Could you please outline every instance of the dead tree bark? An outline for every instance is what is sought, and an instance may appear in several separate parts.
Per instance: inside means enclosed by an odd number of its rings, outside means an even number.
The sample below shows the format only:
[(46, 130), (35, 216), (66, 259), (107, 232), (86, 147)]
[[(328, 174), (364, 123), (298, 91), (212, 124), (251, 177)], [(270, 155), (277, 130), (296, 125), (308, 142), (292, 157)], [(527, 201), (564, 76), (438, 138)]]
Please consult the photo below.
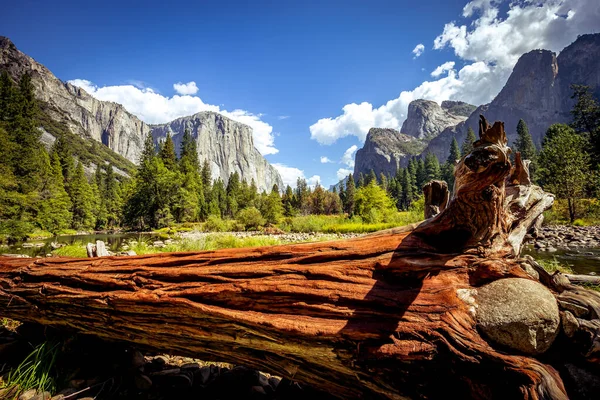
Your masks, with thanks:
[(424, 185), (423, 189), (425, 204), (425, 219), (428, 219), (438, 214), (446, 208), (449, 200), (448, 184), (445, 181), (433, 180)]
[[(598, 368), (598, 330), (594, 330), (600, 314), (600, 296), (538, 271), (533, 261), (517, 259), (524, 234), (551, 203), (553, 197), (532, 185), (505, 185), (511, 170), (503, 124), (497, 122), (491, 128), (482, 117), (480, 135), (473, 152), (462, 159), (456, 169), (455, 194), (444, 211), (422, 223), (381, 232), (350, 240), (243, 249), (86, 259), (55, 258), (37, 259), (0, 258), (0, 315), (66, 329), (107, 339), (129, 342), (144, 348), (244, 365), (304, 382), (343, 398), (448, 398), (489, 398), (566, 399), (576, 387), (560, 366), (568, 361), (588, 372)], [(493, 281), (509, 278), (535, 279), (534, 275), (553, 291), (564, 316), (562, 332), (548, 352), (540, 356), (526, 355), (486, 340), (478, 331), (476, 305), (467, 293)]]

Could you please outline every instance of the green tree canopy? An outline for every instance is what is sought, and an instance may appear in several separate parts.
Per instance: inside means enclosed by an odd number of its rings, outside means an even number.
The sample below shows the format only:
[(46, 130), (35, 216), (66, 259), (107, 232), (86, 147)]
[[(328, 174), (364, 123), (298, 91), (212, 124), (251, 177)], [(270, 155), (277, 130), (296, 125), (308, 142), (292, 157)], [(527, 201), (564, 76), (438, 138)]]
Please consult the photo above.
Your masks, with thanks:
[(570, 222), (575, 220), (577, 213), (577, 202), (585, 193), (586, 186), (590, 179), (591, 172), (590, 170), (589, 141), (586, 135), (577, 134), (570, 126), (562, 124), (554, 124), (549, 129), (543, 142), (542, 149), (539, 155), (539, 172), (540, 180), (544, 188), (552, 192), (559, 198), (566, 199), (568, 203)]

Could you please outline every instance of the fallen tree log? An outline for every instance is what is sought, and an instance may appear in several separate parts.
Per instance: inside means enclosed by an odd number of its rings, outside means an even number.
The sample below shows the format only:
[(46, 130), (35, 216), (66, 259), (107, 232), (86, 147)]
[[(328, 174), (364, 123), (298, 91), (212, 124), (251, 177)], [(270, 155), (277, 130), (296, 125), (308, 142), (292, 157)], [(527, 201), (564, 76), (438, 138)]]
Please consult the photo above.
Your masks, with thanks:
[[(511, 166), (502, 122), (490, 127), (482, 116), (478, 140), (473, 151), (456, 165), (454, 195), (443, 212), (421, 223), (350, 240), (215, 251), (85, 259), (59, 258), (32, 259), (0, 258), (0, 312), (2, 316), (129, 343), (142, 348), (240, 364), (307, 383), (342, 398), (492, 398), (563, 399), (576, 396), (585, 376), (597, 374), (600, 348), (596, 327), (600, 312), (600, 296), (545, 273), (531, 260), (518, 258), (522, 239), (544, 210), (552, 204), (553, 197), (535, 186), (507, 180), (527, 175)], [(572, 373), (562, 365), (572, 365), (589, 375)], [(494, 314), (496, 305), (507, 308)]]

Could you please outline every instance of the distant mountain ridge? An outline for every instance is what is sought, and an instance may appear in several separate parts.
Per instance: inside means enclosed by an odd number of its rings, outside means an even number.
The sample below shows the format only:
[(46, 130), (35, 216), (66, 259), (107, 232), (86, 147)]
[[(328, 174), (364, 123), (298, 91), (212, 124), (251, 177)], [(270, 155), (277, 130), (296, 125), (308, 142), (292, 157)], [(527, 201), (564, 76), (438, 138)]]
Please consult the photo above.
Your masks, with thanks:
[(536, 146), (540, 147), (546, 131), (552, 123), (568, 123), (572, 120), (570, 112), (576, 100), (571, 99), (572, 93), (571, 84), (588, 85), (596, 96), (600, 98), (600, 34), (587, 34), (579, 37), (571, 44), (562, 50), (558, 56), (553, 52), (546, 50), (533, 50), (521, 56), (502, 90), (489, 104), (480, 106), (471, 114), (467, 120), (453, 127), (446, 128), (443, 132), (430, 142), (423, 154), (433, 152), (441, 162), (447, 158), (451, 142), (454, 136), (460, 144), (464, 139), (469, 126), (477, 133), (479, 115), (483, 114), (490, 121), (504, 121), (509, 143), (513, 143), (517, 136), (516, 129), (519, 120), (523, 119), (527, 124)]
[(476, 107), (467, 103), (458, 101), (444, 101), (441, 106), (435, 101), (420, 99), (416, 99), (409, 104), (407, 118), (404, 122), (400, 131), (392, 129), (373, 128), (369, 130), (364, 146), (356, 152), (354, 174), (356, 178), (360, 173), (367, 174), (372, 170), (377, 174), (394, 175), (400, 167), (406, 167), (410, 157), (419, 155), (425, 148), (428, 142), (438, 136), (445, 128), (453, 126), (466, 120), (468, 116)]
[(188, 129), (197, 142), (197, 147), (200, 160), (208, 159), (210, 161), (213, 180), (220, 176), (226, 183), (231, 173), (237, 172), (248, 182), (254, 179), (259, 190), (270, 191), (273, 185), (277, 184), (280, 190), (284, 189), (283, 182), (277, 170), (271, 165), (267, 161), (254, 146), (251, 128), (215, 112), (206, 111), (197, 113), (191, 116), (182, 117), (165, 124), (151, 125), (152, 134), (156, 142), (165, 138), (168, 132), (172, 135), (176, 150), (179, 150), (184, 131)]
[[(444, 101), (440, 107), (435, 102), (419, 99), (410, 103), (407, 119), (403, 124), (400, 132), (394, 130), (397, 139), (388, 139), (388, 143), (406, 141), (405, 134), (421, 139), (425, 144), (419, 154), (403, 153), (393, 146), (381, 145), (380, 135), (368, 135), (363, 148), (356, 152), (355, 177), (361, 172), (366, 175), (372, 167), (377, 174), (381, 172), (395, 174), (397, 167), (402, 167), (406, 165), (410, 156), (419, 155), (423, 157), (430, 152), (436, 155), (441, 163), (448, 158), (451, 143), (453, 138), (462, 143), (470, 126), (477, 133), (479, 116), (483, 113), (488, 121), (504, 121), (509, 143), (513, 143), (517, 136), (516, 129), (519, 120), (523, 119), (527, 124), (534, 141), (539, 148), (546, 131), (552, 123), (568, 123), (571, 119), (570, 112), (575, 102), (571, 97), (572, 93), (570, 86), (574, 84), (588, 85), (596, 96), (600, 98), (600, 34), (587, 34), (579, 37), (557, 55), (553, 52), (546, 50), (533, 50), (521, 56), (502, 90), (489, 104), (476, 107), (462, 102)], [(445, 113), (451, 114), (452, 118), (448, 118)], [(453, 118), (460, 119), (452, 124)]]
[[(83, 89), (62, 81), (52, 74), (47, 68), (19, 50), (8, 38), (0, 36), (0, 70), (6, 70), (16, 82), (25, 72), (31, 75), (37, 98), (42, 104), (44, 113), (52, 120), (63, 125), (73, 133), (85, 139), (102, 143), (117, 154), (134, 163), (138, 162), (142, 151), (145, 138), (151, 133), (157, 140), (163, 134), (162, 124), (153, 128), (125, 109), (121, 104), (97, 100)], [(197, 137), (200, 161), (208, 160), (217, 173), (213, 172), (213, 176), (219, 176), (227, 183), (229, 176), (228, 172), (238, 171), (241, 178), (249, 182), (253, 177), (259, 190), (270, 191), (273, 183), (283, 184), (280, 175), (254, 147), (250, 127), (230, 120), (222, 116), (214, 118), (219, 123), (203, 124), (213, 129), (202, 129), (202, 135)], [(237, 144), (229, 151), (218, 143), (221, 138), (228, 138)], [(211, 143), (211, 149), (220, 150), (212, 153), (205, 146), (206, 142)], [(238, 138), (231, 139), (233, 134), (240, 134)], [(169, 123), (177, 126), (176, 120)], [(53, 138), (45, 137), (49, 143)]]

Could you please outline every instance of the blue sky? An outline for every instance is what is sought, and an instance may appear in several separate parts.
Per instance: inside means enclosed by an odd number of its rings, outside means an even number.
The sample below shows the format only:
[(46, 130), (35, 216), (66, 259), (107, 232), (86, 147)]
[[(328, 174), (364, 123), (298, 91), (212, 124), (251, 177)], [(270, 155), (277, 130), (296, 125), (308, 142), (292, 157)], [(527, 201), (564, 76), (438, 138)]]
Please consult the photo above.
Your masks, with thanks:
[[(416, 98), (465, 100), (477, 105), (489, 102), (504, 84), (520, 54), (539, 47), (559, 51), (579, 34), (600, 31), (600, 6), (598, 0), (561, 0), (509, 2), (492, 0), (402, 1), (202, 1), (105, 1), (101, 2), (61, 1), (21, 1), (4, 5), (0, 34), (10, 37), (19, 49), (41, 62), (63, 81), (73, 81), (101, 99), (117, 101), (147, 122), (162, 122), (205, 109), (214, 109), (254, 127), (256, 147), (280, 170), (286, 182), (300, 175), (328, 186), (352, 168), (353, 150), (361, 147), (368, 129), (373, 126), (400, 128), (409, 102)], [(421, 43), (423, 50), (418, 58), (413, 50)]]

